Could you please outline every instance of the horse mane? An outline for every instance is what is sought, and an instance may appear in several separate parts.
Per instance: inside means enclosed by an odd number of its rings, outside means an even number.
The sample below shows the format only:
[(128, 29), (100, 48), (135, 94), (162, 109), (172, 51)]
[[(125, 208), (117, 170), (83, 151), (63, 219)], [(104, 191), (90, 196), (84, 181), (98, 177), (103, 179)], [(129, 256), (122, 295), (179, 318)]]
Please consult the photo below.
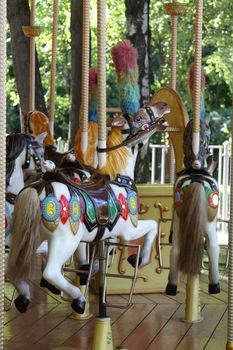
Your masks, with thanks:
[(32, 113), (31, 111), (29, 122), (33, 125), (32, 130), (33, 128), (33, 134), (36, 136), (44, 132), (47, 132), (47, 135), (44, 140), (44, 145), (46, 146), (50, 146), (54, 145), (54, 140), (50, 130), (49, 124), (49, 120), (47, 116), (43, 113), (39, 111), (33, 111)]
[(18, 134), (15, 133), (7, 135), (6, 140), (6, 186), (8, 186), (10, 181), (10, 179), (15, 167), (15, 161), (23, 150), (26, 145), (28, 140), (32, 140), (34, 138), (30, 135), (22, 134), (18, 133)]
[[(109, 175), (111, 180), (115, 179), (117, 175), (117, 174), (122, 173), (122, 172), (126, 167), (129, 159), (131, 155), (130, 154), (126, 147), (123, 146), (113, 151), (107, 152), (106, 156), (106, 163), (102, 168), (98, 168), (97, 172), (101, 174), (108, 175)], [(107, 147), (111, 147), (120, 144), (123, 140), (123, 136), (120, 129), (116, 127), (112, 127), (112, 128), (107, 140)]]
[(81, 136), (82, 128), (80, 127), (77, 132), (75, 138), (75, 143), (74, 148), (75, 154), (75, 158), (82, 163), (94, 167), (95, 160), (96, 154), (96, 145), (98, 134), (98, 125), (97, 123), (93, 121), (89, 121), (88, 124), (88, 145), (87, 152), (84, 154), (81, 149)]
[[(183, 146), (184, 158), (184, 164), (187, 169), (191, 167), (194, 160), (195, 160), (195, 156), (192, 149), (192, 139), (193, 123), (193, 119), (191, 119), (188, 123), (185, 129), (184, 134), (184, 142)], [(209, 127), (204, 121), (200, 120), (200, 139), (199, 150), (198, 159), (201, 163), (201, 168), (205, 167), (205, 165), (208, 155), (209, 155), (207, 150), (210, 133), (210, 131)]]

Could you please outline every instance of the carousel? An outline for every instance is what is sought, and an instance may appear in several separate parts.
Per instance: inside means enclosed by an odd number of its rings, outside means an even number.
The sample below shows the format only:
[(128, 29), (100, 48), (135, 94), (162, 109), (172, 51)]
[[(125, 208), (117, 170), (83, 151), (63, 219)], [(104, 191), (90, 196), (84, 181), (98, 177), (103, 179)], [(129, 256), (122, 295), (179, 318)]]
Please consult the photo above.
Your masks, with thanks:
[[(131, 350), (180, 349), (200, 350), (233, 349), (232, 230), (232, 209), (229, 227), (229, 281), (221, 280), (219, 273), (219, 250), (216, 225), (219, 200), (218, 184), (213, 175), (213, 162), (208, 146), (210, 132), (208, 121), (201, 118), (202, 48), (203, 0), (196, 0), (195, 39), (195, 56), (192, 70), (193, 114), (191, 120), (176, 88), (177, 18), (184, 14), (184, 5), (175, 1), (164, 6), (166, 13), (172, 15), (171, 83), (155, 93), (148, 106), (140, 108), (139, 101), (137, 51), (127, 39), (119, 43), (110, 50), (117, 77), (121, 109), (113, 118), (106, 118), (106, 5), (104, 0), (97, 0), (98, 68), (89, 68), (90, 1), (83, 1), (82, 97), (80, 115), (80, 127), (77, 132), (74, 148), (66, 153), (57, 153), (53, 139), (58, 3), (54, 0), (54, 11), (49, 118), (35, 109), (35, 37), (41, 30), (35, 24), (35, 1), (31, 0), (31, 24), (23, 29), (30, 42), (30, 82), (29, 111), (25, 111), (22, 125), (24, 133), (7, 135), (5, 144), (6, 100), (6, 0), (0, 3), (0, 53), (2, 60), (0, 72), (0, 126), (2, 155), (1, 160), (1, 197), (0, 215), (2, 235), (0, 248), (1, 308), (1, 338), (0, 349), (30, 349)], [(134, 183), (134, 170), (139, 150), (155, 132), (169, 134), (170, 150), (169, 172), (170, 184), (143, 185)], [(209, 276), (202, 273), (204, 248), (208, 257)]]

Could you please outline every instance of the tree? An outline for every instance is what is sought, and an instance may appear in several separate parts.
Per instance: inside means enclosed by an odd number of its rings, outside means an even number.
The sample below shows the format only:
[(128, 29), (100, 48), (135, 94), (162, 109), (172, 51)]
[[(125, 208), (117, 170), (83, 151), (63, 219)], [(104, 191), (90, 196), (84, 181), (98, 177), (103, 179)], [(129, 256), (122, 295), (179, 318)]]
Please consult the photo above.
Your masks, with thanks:
[[(125, 0), (126, 10), (127, 37), (137, 49), (138, 53), (139, 79), (139, 88), (141, 100), (141, 106), (149, 103), (150, 95), (150, 81), (149, 77), (150, 67), (150, 41), (149, 18), (149, 14), (150, 0)], [(139, 154), (137, 160), (135, 171), (135, 178), (137, 182), (147, 182), (149, 174), (149, 147), (148, 142), (143, 148)]]
[(71, 129), (70, 131), (71, 143), (73, 146), (76, 133), (79, 126), (79, 114), (81, 103), (81, 90), (82, 68), (82, 10), (83, 6), (81, 1), (72, 0), (71, 5), (71, 24), (70, 28), (71, 32), (71, 111), (70, 118)]
[[(29, 38), (26, 38), (22, 30), (22, 25), (29, 25), (30, 21), (30, 12), (28, 2), (27, 0), (7, 0), (7, 17), (9, 22), (11, 35), (11, 42), (13, 58), (13, 62), (16, 82), (20, 100), (20, 105), (22, 109), (28, 111), (29, 107), (29, 63), (30, 59), (29, 54)], [(35, 104), (35, 108), (47, 114), (47, 110), (45, 104), (43, 91), (39, 69), (38, 61), (36, 56), (36, 68), (35, 79), (36, 89)]]

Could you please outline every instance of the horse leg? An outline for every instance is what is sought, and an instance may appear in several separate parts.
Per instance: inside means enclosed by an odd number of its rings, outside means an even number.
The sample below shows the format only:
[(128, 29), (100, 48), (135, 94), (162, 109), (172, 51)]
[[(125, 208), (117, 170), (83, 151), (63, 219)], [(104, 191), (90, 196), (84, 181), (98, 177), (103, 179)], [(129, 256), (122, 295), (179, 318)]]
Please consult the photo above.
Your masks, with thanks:
[(206, 239), (207, 243), (207, 252), (209, 260), (209, 293), (211, 294), (215, 294), (220, 293), (219, 274), (218, 266), (219, 254), (219, 248), (217, 240), (216, 223), (215, 219), (214, 221), (207, 224), (207, 235)]
[(26, 281), (22, 280), (20, 280), (14, 283), (14, 284), (19, 294), (19, 295), (14, 301), (16, 307), (19, 312), (24, 313), (27, 311), (27, 308), (31, 299), (30, 293), (30, 289), (29, 285)]
[[(41, 254), (42, 264), (42, 274), (46, 264), (47, 260), (48, 248), (48, 241), (43, 241), (37, 249), (36, 252), (37, 254)], [(56, 288), (56, 287), (52, 285), (46, 280), (42, 277), (40, 282), (40, 286), (44, 288), (46, 288), (52, 293), (58, 295), (60, 294), (60, 290)]]
[(178, 235), (179, 229), (179, 219), (176, 213), (174, 211), (173, 221), (172, 227), (173, 226), (172, 232), (173, 230), (172, 239), (172, 247), (170, 251), (170, 270), (168, 278), (168, 282), (166, 287), (166, 291), (165, 291), (167, 295), (176, 295), (177, 291), (178, 275), (179, 274), (178, 267), (179, 247)]
[[(125, 233), (121, 234), (121, 238), (126, 241), (133, 240), (140, 238), (143, 236), (145, 236), (143, 244), (140, 253), (139, 262), (139, 266), (140, 268), (144, 266), (150, 262), (150, 257), (152, 246), (153, 243), (157, 235), (158, 231), (158, 225), (156, 221), (152, 220), (139, 220), (136, 228), (134, 227), (127, 229)], [(132, 254), (134, 255), (128, 257), (128, 261), (134, 268), (136, 265), (136, 254)]]
[(62, 290), (70, 296), (73, 300), (71, 305), (74, 310), (79, 313), (84, 313), (85, 307), (85, 298), (77, 287), (68, 282), (64, 277), (61, 272), (62, 267), (68, 259), (72, 256), (80, 241), (83, 235), (83, 229), (81, 225), (75, 237), (66, 225), (63, 227), (58, 227), (58, 228), (55, 234), (49, 242), (48, 262), (45, 269), (43, 273), (43, 277), (50, 283), (59, 289)]

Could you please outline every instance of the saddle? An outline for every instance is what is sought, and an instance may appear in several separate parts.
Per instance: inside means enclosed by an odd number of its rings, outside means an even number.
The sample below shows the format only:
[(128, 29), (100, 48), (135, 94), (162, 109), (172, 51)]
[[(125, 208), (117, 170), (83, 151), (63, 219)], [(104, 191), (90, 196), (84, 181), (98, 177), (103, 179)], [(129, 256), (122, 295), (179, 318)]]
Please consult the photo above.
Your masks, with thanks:
[[(98, 227), (98, 231), (95, 240), (99, 240), (103, 236), (106, 225), (111, 230), (121, 213), (120, 207), (110, 186), (110, 180), (109, 176), (99, 175), (101, 174), (96, 174), (89, 178), (87, 182), (77, 183), (72, 182), (64, 173), (59, 170), (55, 170), (55, 172), (46, 172), (43, 176), (44, 182), (54, 182), (56, 181), (64, 184), (68, 187), (71, 192), (75, 192), (81, 195), (86, 206), (86, 209), (84, 217), (86, 226), (90, 231), (97, 227)], [(110, 208), (109, 204), (110, 198), (115, 204), (115, 210), (117, 213), (114, 218), (114, 222), (113, 223), (110, 217)], [(93, 205), (94, 207), (96, 218), (92, 221), (88, 215), (89, 206)]]

